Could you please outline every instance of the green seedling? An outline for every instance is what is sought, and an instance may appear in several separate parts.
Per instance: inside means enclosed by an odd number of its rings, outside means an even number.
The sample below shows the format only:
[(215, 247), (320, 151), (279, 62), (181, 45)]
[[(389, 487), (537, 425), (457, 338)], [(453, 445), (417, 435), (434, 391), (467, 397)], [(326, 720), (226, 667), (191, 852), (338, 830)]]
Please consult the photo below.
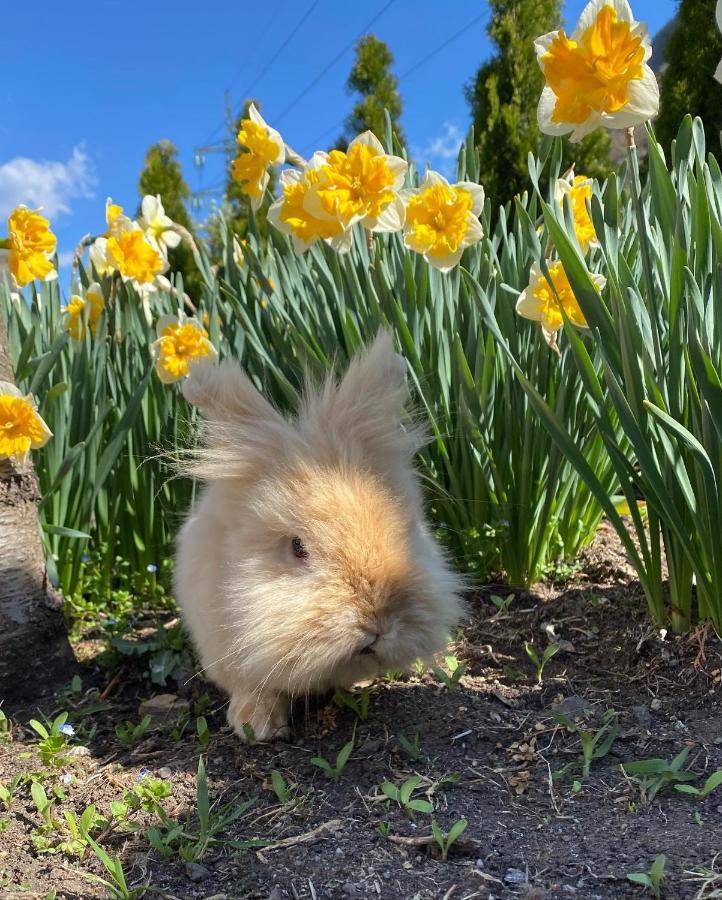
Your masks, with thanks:
[(251, 746), (255, 745), (257, 741), (254, 729), (250, 723), (243, 723), (242, 729), (244, 734), (245, 739), (248, 745)]
[(66, 759), (65, 752), (68, 747), (68, 738), (75, 734), (74, 728), (67, 723), (68, 713), (64, 712), (57, 716), (50, 726), (49, 731), (46, 726), (34, 719), (29, 722), (30, 727), (39, 735), (41, 739), (38, 744), (38, 753), (43, 764), (47, 765), (62, 766)]
[(381, 821), (377, 823), (376, 828), (378, 832), (383, 838), (387, 838), (391, 832), (391, 824), (385, 821)]
[(422, 750), (420, 749), (418, 732), (412, 743), (405, 735), (401, 734), (396, 737), (400, 746), (414, 761), (419, 762), (425, 761), (426, 757)]
[(636, 884), (640, 884), (647, 888), (657, 900), (659, 900), (661, 893), (661, 887), (665, 874), (666, 858), (664, 854), (659, 854), (655, 859), (647, 873), (632, 873), (627, 875), (628, 880)]
[(466, 670), (466, 665), (459, 662), (455, 656), (451, 655), (446, 655), (444, 660), (449, 671), (449, 674), (440, 667), (436, 666), (432, 667), (433, 673), (437, 680), (443, 684), (449, 691), (456, 689), (458, 686), (461, 678)]
[(690, 749), (685, 747), (673, 760), (669, 761), (659, 758), (654, 758), (621, 764), (622, 772), (639, 787), (641, 803), (646, 804), (651, 803), (659, 792), (669, 787), (678, 785), (696, 779), (695, 774), (684, 769)]
[(0, 800), (5, 806), (8, 812), (10, 811), (15, 793), (18, 787), (23, 781), (23, 774), (15, 775), (8, 785), (0, 784)]
[(342, 689), (338, 689), (333, 697), (335, 704), (341, 708), (347, 707), (352, 710), (361, 722), (366, 721), (368, 715), (370, 699), (370, 691), (368, 687), (364, 687), (359, 693), (355, 694)]
[(413, 793), (417, 788), (421, 781), (421, 777), (417, 775), (408, 779), (399, 787), (388, 781), (384, 782), (381, 786), (381, 790), (388, 799), (397, 803), (399, 807), (411, 815), (415, 812), (428, 814), (433, 812), (433, 804), (428, 800), (417, 798), (413, 798)]
[(88, 873), (82, 873), (85, 878), (94, 883), (101, 884), (108, 890), (112, 900), (135, 900), (147, 891), (147, 886), (129, 888), (120, 857), (112, 857), (88, 835), (87, 840), (88, 844), (107, 872), (111, 880), (108, 880), (96, 875)]
[(556, 643), (549, 644), (544, 650), (540, 658), (534, 646), (529, 642), (525, 642), (524, 648), (527, 655), (535, 666), (537, 683), (541, 685), (543, 678), (543, 672), (546, 665), (560, 650), (560, 645)]
[(280, 771), (274, 769), (271, 773), (270, 778), (271, 789), (281, 804), (286, 805), (292, 803), (297, 803), (298, 784), (286, 781)]
[(433, 818), (431, 826), (433, 836), (441, 850), (442, 860), (446, 861), (450, 848), (467, 828), (468, 823), (465, 818), (462, 818), (454, 823), (447, 834), (443, 832), (436, 822)]
[[(567, 715), (557, 712), (553, 712), (554, 719), (570, 731), (579, 737), (582, 751), (582, 778), (589, 777), (591, 765), (594, 761), (602, 758), (607, 755), (619, 733), (618, 715), (615, 710), (607, 710), (604, 715), (602, 727), (595, 730), (577, 722)], [(571, 763), (558, 773), (556, 773), (556, 777), (561, 777), (576, 767), (576, 763)]]
[(705, 798), (722, 784), (722, 769), (715, 772), (707, 778), (702, 788), (698, 788), (686, 783), (679, 784), (675, 784), (675, 790), (684, 793), (690, 794), (701, 800)]
[(160, 806), (156, 806), (156, 812), (160, 819), (160, 825), (151, 827), (146, 834), (151, 845), (163, 858), (168, 859), (177, 856), (185, 862), (197, 862), (213, 847), (221, 845), (235, 849), (246, 849), (265, 846), (268, 841), (231, 841), (222, 837), (232, 823), (242, 816), (253, 803), (253, 799), (237, 805), (234, 801), (217, 808), (210, 801), (205, 767), (202, 755), (199, 759), (196, 781), (196, 801), (195, 822), (190, 809), (183, 823), (174, 822)]
[(349, 742), (342, 747), (337, 756), (335, 765), (331, 765), (327, 760), (321, 757), (313, 757), (310, 762), (325, 772), (328, 778), (332, 779), (335, 783), (339, 782), (344, 769), (349, 759), (354, 748), (354, 737)]
[(492, 617), (490, 621), (494, 621), (506, 614), (509, 610), (511, 603), (515, 600), (515, 595), (512, 593), (503, 598), (497, 595), (491, 595), (490, 599), (498, 611)]
[(115, 731), (116, 735), (122, 744), (127, 747), (132, 746), (140, 742), (150, 727), (152, 722), (151, 716), (146, 714), (140, 723), (135, 724), (131, 721), (127, 720), (124, 725), (115, 725)]
[(8, 742), (11, 738), (12, 726), (11, 720), (5, 714), (1, 708), (0, 710), (0, 743)]
[(203, 716), (198, 716), (196, 720), (196, 728), (200, 745), (204, 752), (208, 748), (210, 741), (210, 734), (206, 718)]

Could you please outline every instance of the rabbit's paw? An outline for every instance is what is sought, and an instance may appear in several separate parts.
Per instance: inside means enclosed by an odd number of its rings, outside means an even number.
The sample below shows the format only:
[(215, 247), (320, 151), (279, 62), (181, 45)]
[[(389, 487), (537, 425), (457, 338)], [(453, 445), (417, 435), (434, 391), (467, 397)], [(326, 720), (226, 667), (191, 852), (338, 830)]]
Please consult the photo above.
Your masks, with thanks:
[(286, 740), (289, 736), (288, 716), (289, 710), (288, 700), (280, 695), (274, 694), (251, 695), (241, 690), (233, 693), (227, 713), (227, 720), (239, 737), (245, 741)]

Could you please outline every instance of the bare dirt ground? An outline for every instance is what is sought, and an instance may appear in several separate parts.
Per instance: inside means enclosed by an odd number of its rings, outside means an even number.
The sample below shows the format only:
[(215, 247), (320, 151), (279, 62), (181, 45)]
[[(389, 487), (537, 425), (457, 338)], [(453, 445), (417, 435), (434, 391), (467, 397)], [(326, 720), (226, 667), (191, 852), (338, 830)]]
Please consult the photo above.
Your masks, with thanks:
[[(516, 594), (507, 611), (500, 611), (490, 598), (509, 596), (508, 587), (487, 586), (472, 599), (472, 617), (453, 650), (467, 670), (451, 691), (429, 672), (373, 684), (366, 720), (323, 697), (312, 707), (295, 709), (291, 743), (244, 746), (225, 727), (223, 698), (199, 678), (167, 689), (179, 697), (163, 722), (128, 748), (117, 739), (115, 725), (140, 720), (139, 707), (155, 690), (130, 663), (114, 678), (90, 663), (82, 688), (98, 687), (75, 705), (85, 711), (72, 744), (88, 748), (59, 766), (45, 766), (37, 759), (36, 736), (25, 724), (39, 710), (14, 711), (11, 738), (0, 744), (0, 783), (8, 785), (15, 774), (38, 770), (48, 795), (57, 784), (56, 817), (66, 808), (79, 814), (92, 802), (103, 815), (147, 774), (167, 780), (173, 793), (161, 801), (167, 815), (191, 835), (197, 835), (196, 773), (201, 752), (207, 769), (212, 818), (249, 800), (254, 802), (190, 863), (181, 837), (164, 860), (145, 835), (156, 816), (139, 811), (137, 832), (113, 824), (95, 835), (107, 852), (121, 859), (129, 886), (148, 887), (148, 896), (187, 898), (418, 898), (562, 900), (653, 896), (648, 889), (630, 882), (627, 874), (647, 872), (659, 853), (667, 857), (660, 895), (665, 898), (722, 897), (722, 864), (715, 869), (715, 857), (722, 848), (722, 786), (703, 799), (677, 791), (670, 776), (653, 797), (655, 783), (621, 769), (620, 764), (655, 758), (670, 760), (687, 747), (683, 768), (698, 788), (722, 765), (721, 651), (717, 637), (700, 632), (688, 638), (663, 637), (649, 625), (641, 594), (612, 538), (604, 533), (583, 558), (581, 570), (561, 586)], [(42, 821), (27, 784), (18, 786), (9, 812), (0, 804), (0, 896), (83, 898), (109, 896), (106, 889), (87, 880), (82, 873), (106, 874), (91, 850), (82, 858), (37, 852), (31, 841)], [(380, 790), (384, 781), (399, 786), (419, 775), (412, 798), (430, 802), (434, 813), (403, 809)], [(337, 784), (311, 761), (314, 756), (330, 760), (353, 738), (353, 752)], [(432, 818), (445, 833), (462, 817), (469, 824), (444, 861), (431, 832)], [(603, 729), (588, 777), (582, 777), (581, 734), (564, 726), (558, 715), (581, 724), (589, 742)], [(524, 641), (541, 651), (551, 642), (561, 645), (538, 682)], [(203, 708), (210, 730), (208, 746), (199, 742), (194, 719)], [(272, 789), (271, 771), (280, 772), (289, 793), (282, 804)], [(38, 704), (47, 715), (72, 705), (60, 696)], [(242, 849), (232, 843), (255, 840), (267, 846)], [(408, 751), (418, 735), (418, 753)], [(604, 739), (617, 732), (607, 749)]]

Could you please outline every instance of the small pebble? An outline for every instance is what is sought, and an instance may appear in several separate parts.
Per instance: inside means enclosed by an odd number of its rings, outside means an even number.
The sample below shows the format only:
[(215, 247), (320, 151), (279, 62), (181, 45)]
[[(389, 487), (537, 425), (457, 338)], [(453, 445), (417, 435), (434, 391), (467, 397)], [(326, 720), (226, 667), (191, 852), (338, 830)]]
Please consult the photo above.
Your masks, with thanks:
[(658, 711), (661, 707), (661, 701), (659, 698), (655, 698), (650, 702), (650, 708), (654, 711)]
[(208, 878), (211, 873), (209, 869), (202, 865), (192, 862), (188, 862), (185, 866), (185, 871), (188, 878), (194, 882), (199, 882)]
[(503, 878), (503, 882), (510, 884), (522, 884), (527, 882), (527, 878), (526, 873), (519, 869), (513, 868), (508, 869)]
[(172, 773), (170, 767), (164, 766), (159, 769), (159, 778), (166, 779), (170, 778)]

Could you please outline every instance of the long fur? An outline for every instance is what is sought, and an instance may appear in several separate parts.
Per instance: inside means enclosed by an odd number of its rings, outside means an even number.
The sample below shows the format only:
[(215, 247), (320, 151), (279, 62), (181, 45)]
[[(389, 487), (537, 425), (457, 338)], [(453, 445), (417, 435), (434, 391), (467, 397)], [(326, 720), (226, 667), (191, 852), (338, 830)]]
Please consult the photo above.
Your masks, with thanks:
[[(258, 738), (286, 735), (289, 701), (295, 697), (401, 669), (440, 650), (461, 614), (460, 579), (452, 572), (424, 522), (421, 495), (411, 460), (421, 441), (420, 431), (400, 426), (406, 399), (405, 362), (395, 354), (390, 336), (382, 331), (366, 353), (354, 358), (340, 384), (330, 377), (319, 389), (307, 389), (295, 418), (287, 420), (263, 398), (239, 366), (229, 363), (196, 369), (184, 384), (184, 395), (204, 412), (203, 446), (184, 463), (184, 471), (206, 481), (202, 496), (178, 536), (175, 591), (207, 675), (231, 695), (228, 719), (240, 736), (249, 723)], [(309, 556), (300, 560), (291, 548), (294, 537), (300, 538)]]

